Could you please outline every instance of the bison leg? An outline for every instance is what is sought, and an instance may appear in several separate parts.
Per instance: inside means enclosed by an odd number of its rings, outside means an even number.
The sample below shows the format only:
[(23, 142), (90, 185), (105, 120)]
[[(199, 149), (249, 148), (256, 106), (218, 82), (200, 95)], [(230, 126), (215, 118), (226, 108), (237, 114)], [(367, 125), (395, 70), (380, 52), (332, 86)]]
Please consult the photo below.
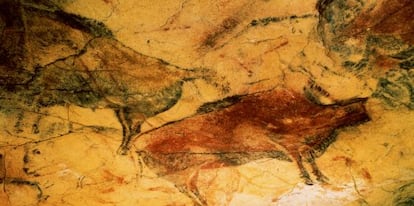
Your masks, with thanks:
[(329, 178), (326, 177), (319, 169), (315, 161), (315, 159), (311, 159), (313, 160), (309, 162), (312, 167), (313, 173), (317, 178), (318, 181), (322, 183), (327, 183), (329, 179)]
[(326, 183), (329, 179), (324, 175), (323, 174), (319, 169), (317, 165), (315, 160), (317, 156), (315, 153), (315, 151), (311, 148), (307, 146), (305, 148), (304, 155), (302, 156), (305, 156), (307, 161), (311, 166), (312, 168), (312, 172), (316, 177), (319, 182)]
[(295, 162), (296, 162), (298, 167), (300, 171), (301, 178), (303, 178), (305, 183), (305, 184), (309, 185), (313, 185), (313, 181), (311, 179), (309, 174), (303, 164), (301, 155), (299, 154), (294, 154), (296, 155), (292, 155)]
[(187, 182), (186, 185), (187, 188), (191, 194), (192, 197), (193, 195), (192, 199), (195, 205), (207, 205), (207, 201), (203, 198), (199, 191), (197, 186), (197, 182), (199, 174), (199, 169), (197, 169), (194, 173), (190, 175), (190, 177)]
[(323, 183), (327, 183), (329, 179), (320, 171), (318, 165), (317, 165), (315, 160), (317, 156), (315, 153), (315, 151), (311, 148), (307, 146), (306, 146), (302, 156), (306, 157), (306, 161), (312, 166), (312, 173), (316, 176), (316, 180)]
[(207, 201), (205, 199), (200, 193), (197, 186), (197, 182), (199, 173), (199, 169), (198, 169), (193, 173), (192, 173), (188, 179), (185, 184), (179, 185), (175, 185), (178, 190), (182, 193), (189, 197), (193, 202), (195, 206), (205, 206), (207, 205)]
[(140, 133), (142, 121), (133, 122), (125, 110), (127, 109), (125, 108), (121, 108), (117, 110), (116, 111), (116, 115), (122, 126), (123, 131), (123, 135), (122, 142), (117, 152), (117, 153), (121, 155), (125, 155), (127, 154), (129, 149), (129, 145), (131, 141), (135, 135)]
[(175, 186), (180, 192), (184, 194), (188, 197), (193, 201), (194, 206), (206, 206), (207, 204), (207, 203), (204, 198), (203, 198), (197, 193), (195, 193), (187, 189), (186, 186), (180, 185), (175, 185)]
[(118, 149), (117, 153), (123, 155), (127, 154), (128, 149), (128, 145), (131, 138), (131, 134), (130, 127), (125, 114), (124, 108), (121, 108), (115, 111), (118, 119), (122, 127), (122, 133), (123, 137), (122, 138), (122, 142), (119, 148)]
[(139, 133), (139, 132), (137, 133), (127, 133), (127, 135), (124, 134), (126, 133), (124, 133), (121, 145), (120, 146), (117, 151), (117, 154), (124, 155), (126, 155), (128, 153), (130, 145), (130, 143), (134, 136)]

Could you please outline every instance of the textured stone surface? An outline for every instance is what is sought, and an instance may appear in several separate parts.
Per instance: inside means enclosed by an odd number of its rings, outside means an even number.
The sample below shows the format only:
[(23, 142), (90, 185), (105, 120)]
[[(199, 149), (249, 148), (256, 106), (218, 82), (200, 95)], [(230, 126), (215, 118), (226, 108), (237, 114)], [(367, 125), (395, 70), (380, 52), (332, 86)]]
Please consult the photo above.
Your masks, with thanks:
[(414, 201), (414, 163), (413, 159), (414, 95), (413, 1), (407, 0), (375, 0), (353, 1), (337, 0), (229, 1), (223, 0), (205, 1), (185, 0), (181, 1), (53, 0), (0, 0), (0, 205), (179, 205), (205, 204), (210, 205), (411, 205)]

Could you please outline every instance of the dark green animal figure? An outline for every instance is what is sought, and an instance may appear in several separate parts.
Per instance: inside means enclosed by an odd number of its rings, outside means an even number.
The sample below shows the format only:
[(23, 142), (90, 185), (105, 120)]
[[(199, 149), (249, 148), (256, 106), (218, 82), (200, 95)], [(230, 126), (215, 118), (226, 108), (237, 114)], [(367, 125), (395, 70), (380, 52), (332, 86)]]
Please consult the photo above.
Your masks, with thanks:
[(67, 13), (48, 1), (17, 1), (8, 0), (0, 2), (0, 30), (0, 106), (1, 111), (22, 110), (19, 121), (24, 117), (23, 111), (36, 112), (41, 108), (59, 105), (71, 104), (88, 108), (110, 108), (114, 110), (123, 128), (123, 141), (119, 150), (120, 154), (125, 154), (128, 149), (128, 145), (132, 137), (140, 133), (140, 127), (144, 120), (170, 108), (181, 98), (183, 82), (201, 78), (209, 81), (213, 74), (203, 69), (184, 69), (161, 60), (141, 54), (127, 47), (115, 39), (110, 29), (100, 22), (76, 15)]

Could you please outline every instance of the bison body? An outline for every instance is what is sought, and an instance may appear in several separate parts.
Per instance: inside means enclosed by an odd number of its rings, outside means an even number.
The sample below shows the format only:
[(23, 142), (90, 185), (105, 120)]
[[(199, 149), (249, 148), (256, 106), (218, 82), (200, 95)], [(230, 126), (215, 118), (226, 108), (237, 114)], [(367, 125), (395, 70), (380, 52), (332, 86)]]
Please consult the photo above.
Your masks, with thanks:
[[(214, 110), (214, 105), (208, 104), (200, 110), (208, 112), (163, 127), (150, 133), (144, 148), (139, 153), (143, 161), (159, 175), (164, 176), (175, 183), (180, 190), (191, 196), (196, 204), (207, 204), (199, 194), (196, 185), (197, 176), (199, 169), (205, 169), (244, 164), (250, 161), (263, 158), (274, 158), (296, 162), (301, 176), (307, 184), (313, 184), (309, 174), (303, 165), (304, 160), (310, 164), (317, 179), (322, 182), (327, 180), (315, 163), (315, 158), (322, 154), (327, 147), (335, 140), (335, 129), (356, 124), (369, 120), (364, 104), (365, 99), (356, 99), (331, 105), (319, 105), (311, 102), (301, 94), (287, 90), (273, 90), (231, 99), (232, 103), (224, 108)], [(221, 101), (218, 105), (227, 105)]]

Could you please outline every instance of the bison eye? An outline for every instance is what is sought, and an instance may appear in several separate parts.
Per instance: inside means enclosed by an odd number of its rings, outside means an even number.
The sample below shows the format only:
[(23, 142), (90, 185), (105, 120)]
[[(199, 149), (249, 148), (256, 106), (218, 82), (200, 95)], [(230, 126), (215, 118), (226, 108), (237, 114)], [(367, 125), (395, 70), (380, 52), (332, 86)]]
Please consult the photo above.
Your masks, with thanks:
[(40, 155), (41, 154), (40, 150), (36, 149), (35, 149), (31, 152), (34, 154)]

